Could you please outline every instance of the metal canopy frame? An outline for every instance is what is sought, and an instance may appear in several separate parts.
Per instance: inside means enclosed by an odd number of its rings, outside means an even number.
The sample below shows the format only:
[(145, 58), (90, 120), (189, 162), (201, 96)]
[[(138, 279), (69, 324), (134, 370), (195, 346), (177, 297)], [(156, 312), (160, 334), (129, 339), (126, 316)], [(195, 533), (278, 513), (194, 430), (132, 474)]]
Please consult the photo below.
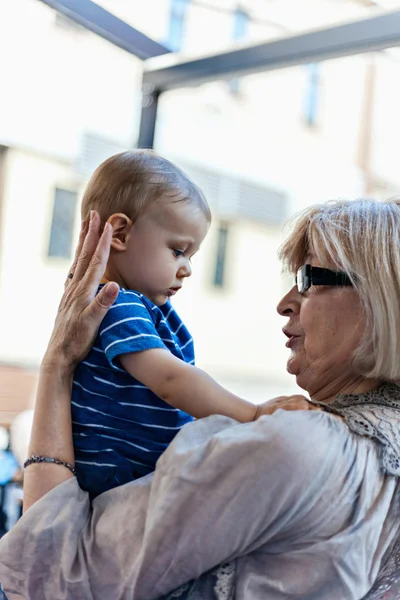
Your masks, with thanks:
[(158, 43), (90, 0), (40, 0), (47, 5), (68, 17), (72, 20), (115, 45), (143, 60), (162, 55), (171, 52), (169, 49)]
[(143, 85), (143, 101), (138, 146), (153, 148), (159, 96), (164, 92), (176, 88), (197, 85), (205, 82), (236, 77), (257, 72), (277, 69), (378, 50), (400, 45), (400, 11), (389, 12), (372, 18), (345, 24), (251, 46), (246, 46), (212, 55), (188, 60), (183, 59), (119, 19), (90, 0), (40, 0), (83, 26), (121, 48), (144, 60)]
[(307, 63), (382, 49), (400, 44), (400, 10), (368, 19), (320, 30), (250, 46), (245, 46), (214, 55), (187, 60), (178, 60), (174, 54), (145, 62), (143, 82), (152, 86), (160, 92), (189, 85), (195, 85), (217, 79), (232, 78), (262, 71), (272, 70)]

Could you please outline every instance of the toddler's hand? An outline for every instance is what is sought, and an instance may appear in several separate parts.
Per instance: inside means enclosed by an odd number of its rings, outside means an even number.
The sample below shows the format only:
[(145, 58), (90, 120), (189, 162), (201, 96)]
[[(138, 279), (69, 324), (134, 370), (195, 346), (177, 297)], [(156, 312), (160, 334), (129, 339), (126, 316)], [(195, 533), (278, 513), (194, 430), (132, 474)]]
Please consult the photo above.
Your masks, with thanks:
[(305, 396), (299, 395), (293, 395), (291, 396), (280, 396), (267, 401), (258, 406), (256, 411), (255, 420), (259, 418), (260, 416), (273, 414), (277, 409), (292, 410), (321, 410), (309, 402)]

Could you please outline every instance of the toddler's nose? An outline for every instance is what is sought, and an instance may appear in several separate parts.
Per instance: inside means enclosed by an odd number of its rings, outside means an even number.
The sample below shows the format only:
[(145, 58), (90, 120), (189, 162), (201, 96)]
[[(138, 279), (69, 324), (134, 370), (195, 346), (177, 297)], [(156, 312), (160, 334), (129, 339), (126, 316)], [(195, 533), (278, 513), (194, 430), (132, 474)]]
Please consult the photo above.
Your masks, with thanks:
[(178, 269), (178, 278), (183, 278), (191, 276), (192, 272), (192, 269), (189, 261), (188, 261)]

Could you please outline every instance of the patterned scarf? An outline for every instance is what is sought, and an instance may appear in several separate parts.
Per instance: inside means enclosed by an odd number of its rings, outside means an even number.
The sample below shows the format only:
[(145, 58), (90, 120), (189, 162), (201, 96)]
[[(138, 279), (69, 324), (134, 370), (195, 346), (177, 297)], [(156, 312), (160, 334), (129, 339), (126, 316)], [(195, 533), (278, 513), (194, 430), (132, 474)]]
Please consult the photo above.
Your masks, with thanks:
[(400, 476), (400, 387), (392, 383), (385, 383), (375, 390), (370, 391), (364, 394), (352, 395), (338, 395), (334, 401), (329, 404), (314, 402), (312, 403), (322, 407), (325, 411), (340, 415), (353, 433), (374, 439), (379, 443), (381, 452), (381, 463), (383, 472), (392, 475)]

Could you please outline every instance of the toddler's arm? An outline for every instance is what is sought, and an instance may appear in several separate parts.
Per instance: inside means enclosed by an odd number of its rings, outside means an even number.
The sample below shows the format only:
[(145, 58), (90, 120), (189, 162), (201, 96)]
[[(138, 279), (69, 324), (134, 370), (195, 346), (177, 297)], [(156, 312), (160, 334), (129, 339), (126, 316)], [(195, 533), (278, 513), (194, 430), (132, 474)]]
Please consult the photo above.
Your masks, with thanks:
[[(203, 371), (182, 361), (167, 350), (157, 348), (119, 356), (121, 363), (125, 370), (169, 404), (197, 418), (201, 418), (214, 414), (226, 415), (240, 422), (248, 422), (254, 420), (263, 414), (271, 414), (275, 410), (273, 401), (266, 402), (259, 407), (239, 397), (225, 389)], [(289, 409), (307, 409), (307, 403), (303, 397), (297, 396), (302, 401), (295, 400), (291, 404)], [(277, 408), (281, 407), (282, 402)]]

